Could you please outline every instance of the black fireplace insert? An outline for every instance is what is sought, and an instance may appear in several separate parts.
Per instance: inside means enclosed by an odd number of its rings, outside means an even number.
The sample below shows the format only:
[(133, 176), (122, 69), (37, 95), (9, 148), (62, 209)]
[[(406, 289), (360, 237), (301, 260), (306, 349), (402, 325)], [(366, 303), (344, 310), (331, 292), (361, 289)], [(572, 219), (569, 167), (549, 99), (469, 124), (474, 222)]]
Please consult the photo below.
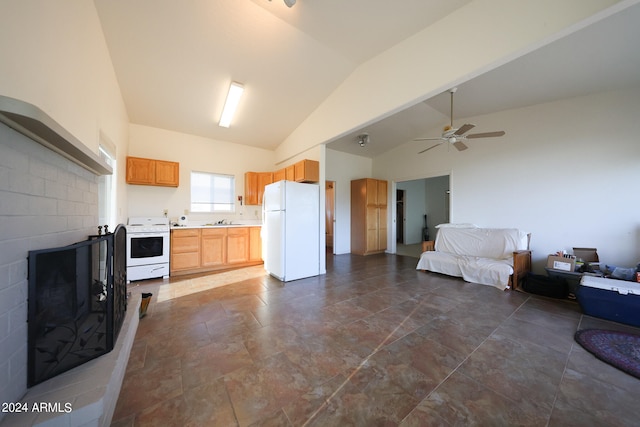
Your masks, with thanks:
[(111, 351), (123, 322), (126, 309), (126, 228), (118, 225), (112, 234), (91, 237), (87, 240), (64, 247), (29, 251), (28, 340), (28, 386), (30, 387)]

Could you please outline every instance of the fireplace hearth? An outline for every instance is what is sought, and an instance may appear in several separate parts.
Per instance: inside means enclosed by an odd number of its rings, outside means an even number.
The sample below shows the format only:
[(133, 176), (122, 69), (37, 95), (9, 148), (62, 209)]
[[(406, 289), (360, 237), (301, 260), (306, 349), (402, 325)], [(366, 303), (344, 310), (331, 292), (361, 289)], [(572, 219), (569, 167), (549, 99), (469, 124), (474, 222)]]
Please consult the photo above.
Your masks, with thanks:
[(126, 313), (126, 228), (120, 224), (113, 233), (101, 236), (91, 236), (88, 240), (64, 247), (29, 252), (28, 355), (28, 371), (27, 386), (31, 387), (109, 352), (113, 349)]

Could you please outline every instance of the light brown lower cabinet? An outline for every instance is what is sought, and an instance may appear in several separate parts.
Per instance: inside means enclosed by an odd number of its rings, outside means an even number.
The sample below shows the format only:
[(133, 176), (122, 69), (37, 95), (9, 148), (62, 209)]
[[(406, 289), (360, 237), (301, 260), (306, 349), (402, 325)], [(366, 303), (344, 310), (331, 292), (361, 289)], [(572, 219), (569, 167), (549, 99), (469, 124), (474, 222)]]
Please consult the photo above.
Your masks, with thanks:
[(171, 244), (170, 275), (181, 275), (234, 268), (262, 264), (261, 252), (260, 227), (222, 227), (220, 228), (196, 228), (171, 230)]
[(262, 250), (261, 231), (261, 227), (249, 227), (249, 261), (254, 262), (262, 262)]
[(170, 272), (195, 269), (200, 267), (200, 229), (186, 229), (184, 230), (175, 230), (171, 232), (170, 253)]
[(227, 264), (236, 264), (247, 263), (249, 260), (249, 228), (229, 228), (227, 236)]
[(227, 262), (227, 229), (219, 228), (221, 229), (201, 229), (201, 267), (217, 267), (224, 266)]

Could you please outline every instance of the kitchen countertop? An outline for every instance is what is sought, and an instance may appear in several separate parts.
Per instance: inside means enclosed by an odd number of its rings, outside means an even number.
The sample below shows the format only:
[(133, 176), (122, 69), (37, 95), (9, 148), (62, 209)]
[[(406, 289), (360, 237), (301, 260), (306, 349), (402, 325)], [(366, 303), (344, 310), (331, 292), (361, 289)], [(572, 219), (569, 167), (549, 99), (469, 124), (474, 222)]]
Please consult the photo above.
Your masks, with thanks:
[(180, 229), (191, 229), (212, 228), (229, 228), (252, 227), (261, 227), (263, 224), (209, 224), (197, 225), (188, 225), (184, 226), (176, 225), (171, 225), (171, 230)]

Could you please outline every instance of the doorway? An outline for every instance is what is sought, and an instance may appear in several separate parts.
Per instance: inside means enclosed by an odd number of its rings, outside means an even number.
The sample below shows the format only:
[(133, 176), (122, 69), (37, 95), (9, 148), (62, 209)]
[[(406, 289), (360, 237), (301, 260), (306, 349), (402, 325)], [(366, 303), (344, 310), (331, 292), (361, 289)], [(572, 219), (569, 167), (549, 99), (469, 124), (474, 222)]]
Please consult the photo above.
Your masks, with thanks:
[(436, 225), (449, 222), (450, 216), (450, 206), (449, 175), (433, 177), (396, 182), (394, 194), (396, 198), (394, 205), (396, 210), (394, 218), (396, 222), (394, 229), (396, 233), (394, 244), (396, 254), (413, 256), (419, 256), (423, 239), (434, 240), (437, 232)]
[(334, 241), (335, 213), (335, 181), (325, 181), (325, 243), (327, 251), (333, 253)]
[(396, 212), (397, 216), (396, 227), (396, 239), (397, 243), (404, 244), (405, 239), (404, 234), (406, 217), (405, 219), (405, 201), (406, 191), (401, 189), (396, 189)]

